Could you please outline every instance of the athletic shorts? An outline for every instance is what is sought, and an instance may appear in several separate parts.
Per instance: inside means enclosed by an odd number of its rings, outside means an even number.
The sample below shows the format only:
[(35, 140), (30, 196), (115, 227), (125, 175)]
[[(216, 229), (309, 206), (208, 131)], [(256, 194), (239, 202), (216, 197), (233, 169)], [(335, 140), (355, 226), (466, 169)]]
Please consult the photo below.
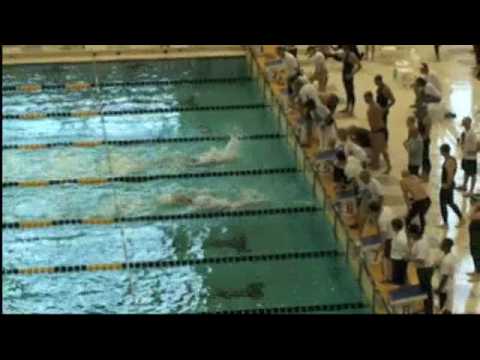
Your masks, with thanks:
[(466, 159), (462, 160), (462, 168), (467, 176), (475, 176), (477, 173), (477, 161), (475, 160), (464, 160)]

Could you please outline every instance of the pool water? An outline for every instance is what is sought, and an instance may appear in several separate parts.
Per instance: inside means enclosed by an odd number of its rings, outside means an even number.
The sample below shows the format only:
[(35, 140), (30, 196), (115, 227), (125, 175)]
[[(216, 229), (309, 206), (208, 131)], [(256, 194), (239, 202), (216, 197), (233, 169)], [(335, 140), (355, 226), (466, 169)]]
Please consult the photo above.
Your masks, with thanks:
[[(155, 269), (32, 275), (3, 275), (3, 309), (4, 313), (77, 314), (191, 314), (326, 305), (363, 304), (363, 296), (343, 256), (244, 261), (195, 265), (187, 261), (201, 259), (241, 258), (245, 256), (283, 254), (338, 250), (332, 229), (321, 210), (317, 212), (241, 217), (229, 216), (162, 222), (118, 223), (114, 225), (77, 225), (32, 229), (4, 229), (2, 251), (4, 269), (178, 260), (186, 260), (187, 265)], [(71, 65), (45, 65), (5, 67), (3, 73), (3, 87), (28, 83), (59, 84), (78, 81), (91, 82), (130, 82), (129, 86), (96, 88), (74, 93), (56, 89), (31, 94), (4, 92), (2, 113), (15, 115), (33, 112), (62, 112), (76, 110), (125, 111), (135, 109), (244, 105), (261, 104), (265, 102), (253, 79), (244, 79), (249, 76), (245, 58), (220, 59), (130, 62)], [(10, 187), (3, 189), (2, 223), (48, 220), (131, 217), (199, 212), (208, 211), (193, 205), (172, 204), (163, 200), (172, 194), (189, 194), (213, 197), (226, 205), (219, 212), (228, 213), (237, 202), (248, 201), (241, 209), (263, 209), (319, 207), (302, 172), (257, 175), (177, 178), (134, 183), (110, 183), (100, 186), (71, 184), (42, 187)], [(159, 143), (130, 146), (99, 146), (88, 148), (65, 146), (28, 151), (17, 149), (4, 150), (2, 158), (3, 182), (144, 176), (166, 174), (200, 174), (215, 172), (295, 168), (295, 159), (284, 137), (239, 140), (232, 159), (222, 163), (197, 166), (191, 161), (208, 152), (221, 152), (230, 144), (228, 140)], [(44, 144), (61, 142), (226, 136), (236, 137), (282, 133), (273, 113), (267, 108), (169, 112), (154, 114), (91, 117), (87, 118), (58, 117), (34, 121), (4, 120), (2, 129), (4, 144)], [(155, 80), (191, 80), (231, 78), (230, 82), (207, 82), (138, 86), (130, 83)], [(369, 312), (367, 308), (319, 311), (314, 313), (360, 314)]]

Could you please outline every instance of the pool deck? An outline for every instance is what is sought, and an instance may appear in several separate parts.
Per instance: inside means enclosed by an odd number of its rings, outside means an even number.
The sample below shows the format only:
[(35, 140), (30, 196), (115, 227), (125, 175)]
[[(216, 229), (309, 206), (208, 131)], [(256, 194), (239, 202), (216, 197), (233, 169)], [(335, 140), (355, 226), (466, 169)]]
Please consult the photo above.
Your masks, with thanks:
[(97, 62), (118, 61), (175, 59), (198, 58), (237, 57), (245, 56), (245, 50), (239, 45), (40, 45), (36, 46), (24, 45), (13, 45), (15, 46), (4, 45), (2, 48), (2, 65), (65, 63)]
[[(379, 263), (373, 263), (368, 265), (368, 272), (370, 273), (372, 284), (374, 291), (382, 297), (384, 303), (378, 303), (375, 307), (375, 313), (384, 314), (388, 311), (383, 304), (387, 303), (392, 291), (399, 289), (399, 287), (395, 285), (385, 283), (383, 277), (382, 268)], [(322, 187), (325, 192), (326, 199), (332, 205), (335, 201), (337, 196), (333, 179), (329, 176), (322, 175), (318, 174)], [(269, 49), (266, 45), (264, 55), (257, 56), (257, 61), (262, 72), (266, 72), (266, 63), (274, 59), (273, 46)], [(314, 140), (312, 147), (304, 149), (304, 154), (308, 162), (313, 163), (315, 156), (318, 152), (319, 141)], [(280, 99), (284, 98), (286, 89), (285, 85), (279, 82), (270, 82), (274, 96)], [(409, 285), (418, 285), (419, 283), (414, 264), (409, 264), (408, 269)], [(300, 119), (300, 113), (290, 110), (288, 113), (288, 121), (293, 128), (296, 128)], [(358, 231), (345, 226), (345, 230), (348, 234), (348, 238), (358, 242), (359, 236)], [(421, 300), (413, 303), (410, 310), (414, 312), (420, 312), (424, 306)], [(364, 236), (370, 236), (377, 235), (375, 229), (367, 226), (364, 232)], [(366, 293), (370, 292), (370, 289), (363, 288)]]

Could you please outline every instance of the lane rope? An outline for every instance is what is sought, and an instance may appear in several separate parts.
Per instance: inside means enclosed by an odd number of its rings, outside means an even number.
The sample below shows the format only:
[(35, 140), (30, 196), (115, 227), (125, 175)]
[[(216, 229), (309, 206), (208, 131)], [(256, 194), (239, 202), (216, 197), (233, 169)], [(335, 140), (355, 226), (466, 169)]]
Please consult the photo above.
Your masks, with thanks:
[[(225, 78), (195, 79), (160, 80), (142, 81), (112, 82), (98, 83), (98, 88), (119, 87), (135, 87), (152, 86), (156, 85), (161, 86), (165, 86), (187, 84), (201, 84), (224, 83), (249, 82), (255, 80), (250, 77), (244, 76), (246, 77)], [(33, 84), (35, 83), (26, 84), (3, 86), (1, 91), (8, 92), (35, 93), (47, 90), (63, 89), (72, 92), (88, 90), (88, 89), (97, 87), (96, 83), (84, 82), (73, 82), (75, 83), (53, 84)]]
[(301, 314), (317, 312), (331, 312), (349, 310), (358, 310), (367, 308), (368, 306), (361, 302), (354, 302), (350, 303), (324, 304), (319, 305), (299, 306), (284, 307), (262, 308), (257, 308), (241, 310), (229, 310), (202, 313), (206, 315), (265, 315), (288, 314)]
[(336, 250), (325, 250), (323, 251), (295, 252), (288, 253), (256, 255), (206, 258), (200, 259), (178, 260), (169, 260), (147, 261), (123, 263), (114, 263), (82, 265), (58, 266), (19, 268), (6, 269), (2, 267), (2, 275), (26, 275), (49, 274), (78, 273), (83, 272), (112, 271), (119, 271), (126, 270), (127, 268), (140, 270), (145, 269), (154, 269), (210, 265), (221, 264), (266, 262), (296, 260), (316, 259), (328, 257), (339, 257), (344, 255)]
[(113, 183), (142, 183), (159, 180), (176, 179), (187, 179), (200, 178), (223, 177), (246, 176), (255, 176), (281, 174), (291, 174), (300, 172), (295, 168), (275, 168), (271, 169), (258, 169), (235, 171), (196, 173), (172, 174), (164, 174), (145, 176), (127, 176), (103, 178), (84, 178), (53, 180), (39, 180), (17, 181), (1, 183), (3, 188), (12, 188), (16, 187), (31, 188), (35, 188), (73, 184), (91, 186), (98, 186)]
[(280, 208), (274, 209), (252, 210), (221, 212), (187, 214), (155, 215), (132, 217), (102, 218), (73, 219), (55, 220), (36, 220), (7, 223), (2, 223), (2, 229), (22, 229), (43, 228), (78, 225), (109, 225), (123, 223), (136, 223), (164, 221), (194, 220), (222, 218), (264, 216), (279, 215), (306, 213), (312, 213), (321, 211), (323, 209), (313, 206), (307, 207)]
[(56, 112), (48, 113), (36, 112), (20, 114), (2, 114), (2, 120), (43, 120), (53, 118), (85, 118), (110, 116), (111, 117), (127, 115), (143, 115), (148, 114), (171, 113), (190, 112), (213, 111), (243, 110), (267, 108), (271, 106), (263, 103), (258, 103), (256, 104), (243, 104), (235, 105), (213, 106), (185, 107), (160, 108), (152, 109), (118, 110), (120, 111), (105, 111), (103, 112), (95, 110), (79, 110), (63, 112)]
[[(188, 137), (166, 138), (141, 139), (119, 140), (93, 140), (85, 141), (65, 142), (38, 144), (14, 144), (2, 145), (2, 150), (16, 150), (33, 151), (59, 147), (70, 147), (89, 148), (101, 146), (118, 146), (122, 147), (149, 144), (176, 143), (207, 142), (223, 141), (226, 142), (230, 140), (231, 136), (211, 136), (209, 137)], [(238, 140), (244, 141), (249, 140), (265, 140), (285, 138), (284, 134), (275, 133), (277, 134), (261, 134), (244, 136), (238, 137)]]

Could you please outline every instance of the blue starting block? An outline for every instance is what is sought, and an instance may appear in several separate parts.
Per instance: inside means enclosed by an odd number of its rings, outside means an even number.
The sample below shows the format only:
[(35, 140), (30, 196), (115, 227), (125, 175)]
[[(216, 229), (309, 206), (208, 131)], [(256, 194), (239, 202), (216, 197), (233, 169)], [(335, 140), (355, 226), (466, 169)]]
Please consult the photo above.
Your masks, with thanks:
[(379, 249), (386, 239), (386, 236), (383, 234), (379, 234), (381, 235), (376, 235), (367, 237), (360, 239), (360, 245), (363, 251), (374, 251)]
[(404, 314), (410, 313), (411, 305), (418, 302), (426, 300), (428, 297), (426, 293), (418, 286), (403, 286), (395, 290), (392, 290), (389, 294), (389, 302), (392, 307), (402, 307)]

